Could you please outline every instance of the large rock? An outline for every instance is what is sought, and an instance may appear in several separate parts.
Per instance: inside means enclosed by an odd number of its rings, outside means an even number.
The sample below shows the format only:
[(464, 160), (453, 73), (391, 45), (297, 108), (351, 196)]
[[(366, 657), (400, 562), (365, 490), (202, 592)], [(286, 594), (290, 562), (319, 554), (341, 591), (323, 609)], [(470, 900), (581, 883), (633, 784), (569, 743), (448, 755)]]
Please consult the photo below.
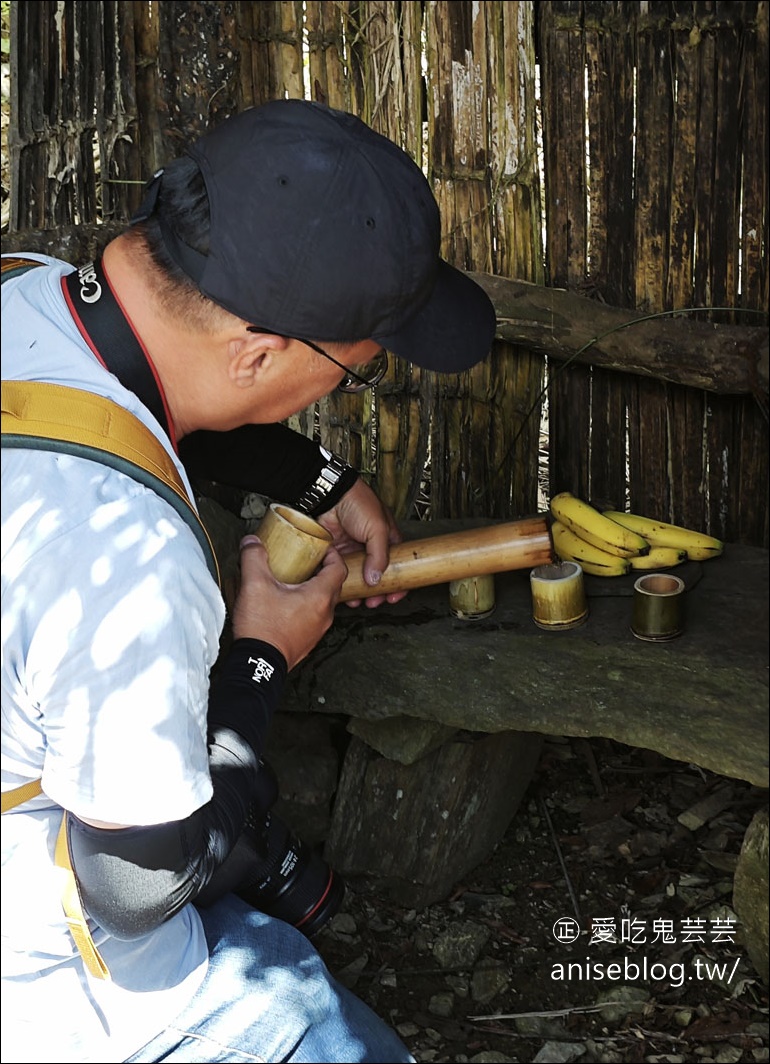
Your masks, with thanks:
[(347, 726), (348, 731), (362, 739), (371, 747), (387, 758), (406, 764), (412, 764), (450, 739), (455, 734), (456, 729), (413, 717), (398, 716), (386, 719), (374, 720), (351, 717)]
[(755, 814), (744, 839), (734, 877), (733, 907), (742, 925), (744, 943), (752, 963), (765, 984), (769, 981), (768, 951), (770, 946), (768, 920), (768, 860), (769, 844), (768, 813), (766, 809)]
[(461, 734), (409, 765), (382, 757), (356, 737), (352, 739), (346, 753), (333, 811), (332, 822), (324, 853), (327, 860), (345, 876), (373, 877), (379, 889), (399, 904), (419, 909), (444, 897), (461, 878), (485, 859), (503, 836), (537, 767), (542, 741), (541, 735), (510, 732), (493, 736)]

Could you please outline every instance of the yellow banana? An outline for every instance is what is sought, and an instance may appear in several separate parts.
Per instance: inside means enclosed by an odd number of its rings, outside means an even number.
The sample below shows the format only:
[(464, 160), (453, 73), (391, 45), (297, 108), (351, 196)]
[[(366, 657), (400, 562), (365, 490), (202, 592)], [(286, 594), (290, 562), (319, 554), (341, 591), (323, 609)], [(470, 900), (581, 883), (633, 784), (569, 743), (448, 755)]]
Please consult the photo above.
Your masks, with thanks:
[(646, 553), (650, 545), (643, 536), (608, 518), (587, 503), (567, 492), (561, 492), (551, 500), (550, 510), (554, 518), (582, 539), (603, 551), (622, 557), (628, 557)]
[(678, 565), (687, 559), (687, 552), (673, 547), (656, 546), (651, 548), (647, 555), (633, 557), (629, 559), (632, 570), (652, 570), (668, 568)]
[(665, 546), (686, 551), (688, 559), (701, 561), (718, 556), (723, 552), (724, 546), (723, 542), (709, 535), (682, 527), (638, 515), (605, 510), (603, 516), (644, 537), (652, 547)]
[(630, 571), (630, 560), (609, 553), (598, 548), (578, 536), (565, 525), (558, 521), (554, 521), (551, 530), (555, 552), (559, 558), (577, 562), (587, 574), (602, 576), (612, 576), (623, 575)]

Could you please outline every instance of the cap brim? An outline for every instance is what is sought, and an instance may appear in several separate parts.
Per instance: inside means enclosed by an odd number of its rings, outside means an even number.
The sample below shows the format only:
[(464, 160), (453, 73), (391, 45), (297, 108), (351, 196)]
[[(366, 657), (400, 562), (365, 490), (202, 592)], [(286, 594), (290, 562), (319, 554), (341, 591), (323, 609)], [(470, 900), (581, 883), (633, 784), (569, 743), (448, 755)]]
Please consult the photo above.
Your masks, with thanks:
[(483, 289), (466, 274), (441, 260), (436, 283), (429, 300), (398, 332), (387, 336), (377, 334), (373, 338), (391, 352), (425, 369), (446, 373), (466, 371), (489, 355), (496, 329), (496, 316), (493, 304)]

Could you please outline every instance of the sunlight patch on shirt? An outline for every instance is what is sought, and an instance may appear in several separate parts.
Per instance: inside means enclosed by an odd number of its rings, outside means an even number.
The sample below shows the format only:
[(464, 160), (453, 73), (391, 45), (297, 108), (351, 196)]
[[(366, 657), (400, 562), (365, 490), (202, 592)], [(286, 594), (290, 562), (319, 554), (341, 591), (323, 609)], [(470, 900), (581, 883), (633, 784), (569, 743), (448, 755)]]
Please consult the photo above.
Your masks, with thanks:
[(140, 546), (139, 561), (142, 565), (155, 558), (168, 544), (172, 540), (176, 539), (178, 535), (178, 529), (168, 519), (160, 519), (154, 529), (148, 529)]
[(92, 643), (91, 656), (95, 667), (99, 669), (109, 668), (119, 661), (135, 640), (148, 645), (170, 623), (172, 612), (163, 586), (156, 576), (149, 575), (126, 593), (106, 615), (96, 629)]
[(4, 547), (8, 545), (3, 555), (3, 576), (8, 581), (14, 580), (19, 574), (27, 559), (29, 547), (24, 533), (28, 524), (32, 522), (43, 504), (42, 497), (36, 496), (15, 507), (3, 507), (2, 540)]
[[(179, 731), (180, 699), (187, 700), (178, 664), (167, 655), (159, 655), (134, 676), (129, 684), (110, 693), (104, 700), (95, 733), (94, 789), (105, 801), (97, 816), (118, 823), (145, 824), (184, 818), (197, 807), (201, 787), (210, 793), (207, 750), (205, 742), (206, 700), (187, 706), (187, 729)], [(120, 758), (99, 755), (102, 748), (101, 725), (105, 728), (105, 749), (113, 752), (119, 742)], [(148, 744), (147, 735), (152, 734), (152, 742)]]
[[(83, 621), (84, 613), (82, 598), (76, 589), (70, 589), (49, 605), (42, 613), (35, 634), (34, 643), (37, 648), (46, 648), (40, 659), (44, 664), (44, 672), (34, 679), (35, 697), (40, 704), (44, 703), (49, 689), (56, 681), (57, 669), (65, 660), (71, 651), (72, 635)], [(30, 660), (36, 660), (35, 656), (30, 652)]]
[(136, 521), (118, 532), (114, 537), (113, 542), (115, 547), (120, 551), (124, 551), (133, 547), (142, 542), (147, 533), (147, 527), (145, 523), (141, 521)]
[(89, 521), (90, 527), (97, 532), (103, 532), (118, 520), (124, 516), (129, 512), (132, 500), (130, 499), (121, 499), (116, 501), (111, 501), (95, 508), (90, 516)]
[(112, 560), (108, 555), (102, 555), (93, 562), (91, 566), (90, 575), (91, 582), (94, 587), (100, 587), (106, 585), (110, 579), (114, 570)]

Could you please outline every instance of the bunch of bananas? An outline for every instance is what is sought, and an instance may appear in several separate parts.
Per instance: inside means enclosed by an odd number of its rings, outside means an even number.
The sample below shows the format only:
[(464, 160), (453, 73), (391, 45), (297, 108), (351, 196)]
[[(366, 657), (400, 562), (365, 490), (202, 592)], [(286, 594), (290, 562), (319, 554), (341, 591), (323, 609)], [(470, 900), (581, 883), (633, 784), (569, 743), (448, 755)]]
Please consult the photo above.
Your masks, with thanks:
[(714, 537), (675, 525), (637, 515), (608, 510), (601, 512), (568, 492), (562, 492), (551, 500), (550, 510), (554, 519), (551, 530), (556, 554), (560, 559), (575, 561), (589, 574), (603, 576), (623, 575), (634, 570), (655, 570), (673, 567), (688, 559), (702, 561), (722, 554), (724, 544)]

